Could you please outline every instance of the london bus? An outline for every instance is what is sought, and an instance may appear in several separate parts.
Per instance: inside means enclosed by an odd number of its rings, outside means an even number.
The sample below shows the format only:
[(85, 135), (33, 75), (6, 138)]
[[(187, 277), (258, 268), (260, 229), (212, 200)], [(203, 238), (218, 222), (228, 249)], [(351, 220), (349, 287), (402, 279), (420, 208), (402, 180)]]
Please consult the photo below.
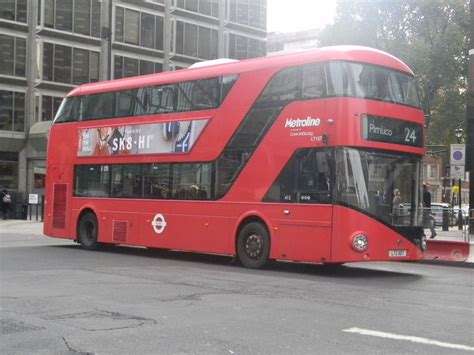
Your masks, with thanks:
[(44, 234), (48, 236), (74, 240), (90, 251), (106, 244), (114, 244), (236, 256), (245, 267), (261, 268), (270, 260), (281, 260), (329, 264), (366, 261), (415, 260), (420, 258), (426, 245), (420, 215), (421, 160), (424, 153), (424, 118), (413, 73), (403, 62), (384, 52), (364, 47), (338, 46), (110, 81), (81, 85), (67, 95), (52, 124), (48, 145)]

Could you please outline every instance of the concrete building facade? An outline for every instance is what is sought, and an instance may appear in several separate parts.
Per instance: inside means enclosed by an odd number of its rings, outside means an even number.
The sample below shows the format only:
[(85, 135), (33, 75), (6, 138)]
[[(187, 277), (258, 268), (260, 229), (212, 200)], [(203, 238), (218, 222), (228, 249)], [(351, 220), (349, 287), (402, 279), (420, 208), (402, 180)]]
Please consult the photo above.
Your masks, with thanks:
[(17, 204), (23, 202), (27, 193), (43, 193), (46, 170), (46, 156), (47, 136), (51, 122), (65, 94), (78, 85), (98, 81), (183, 69), (198, 61), (220, 58), (244, 59), (266, 55), (266, 0), (0, 0), (0, 186), (16, 193)]

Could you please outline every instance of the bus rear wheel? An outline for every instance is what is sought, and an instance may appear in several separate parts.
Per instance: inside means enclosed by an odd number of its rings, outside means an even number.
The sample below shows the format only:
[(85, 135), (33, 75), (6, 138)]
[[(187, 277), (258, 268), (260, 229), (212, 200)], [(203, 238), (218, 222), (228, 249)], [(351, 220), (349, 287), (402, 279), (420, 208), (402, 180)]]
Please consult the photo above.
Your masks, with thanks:
[(239, 232), (237, 243), (237, 253), (241, 262), (245, 267), (254, 269), (261, 268), (266, 265), (269, 260), (270, 248), (270, 239), (268, 231), (261, 223), (256, 222), (252, 222), (245, 225)]
[(101, 245), (98, 241), (98, 224), (96, 216), (92, 212), (87, 212), (80, 218), (78, 230), (78, 238), (81, 245), (83, 249), (90, 250), (94, 250), (98, 249)]

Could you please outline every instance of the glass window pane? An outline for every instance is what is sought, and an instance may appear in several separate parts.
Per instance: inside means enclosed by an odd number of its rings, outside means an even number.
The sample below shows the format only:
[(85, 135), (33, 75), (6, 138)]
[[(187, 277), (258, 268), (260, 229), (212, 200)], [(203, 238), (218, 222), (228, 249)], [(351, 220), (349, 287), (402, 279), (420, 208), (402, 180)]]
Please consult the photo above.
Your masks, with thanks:
[(326, 96), (324, 65), (316, 64), (303, 68), (303, 87), (302, 98), (305, 99), (320, 98)]
[(125, 25), (124, 34), (124, 43), (134, 44), (138, 45), (139, 41), (139, 12), (127, 9), (125, 9), (124, 20)]
[(16, 40), (16, 46), (15, 67), (15, 75), (25, 77), (26, 73), (25, 67), (26, 55), (26, 39), (17, 37)]
[(72, 31), (72, 11), (73, 5), (72, 0), (61, 0), (56, 2), (56, 24), (55, 28), (61, 30), (68, 31)]
[(15, 96), (14, 122), (14, 131), (19, 132), (24, 132), (25, 128), (25, 94), (23, 93), (16, 92), (14, 96)]
[(154, 63), (150, 61), (142, 60), (140, 62), (140, 75), (145, 75), (154, 73)]
[(260, 51), (260, 45), (259, 41), (255, 39), (249, 38), (248, 43), (249, 58), (254, 58), (259, 57)]
[(71, 70), (72, 48), (70, 47), (64, 46), (56, 44), (54, 48), (54, 80), (60, 82), (67, 83), (71, 83)]
[(76, 48), (74, 49), (73, 64), (73, 84), (78, 85), (84, 84), (89, 82), (89, 51), (81, 49)]
[(155, 73), (158, 73), (163, 72), (163, 64), (161, 63), (155, 63)]
[(14, 75), (14, 37), (0, 34), (0, 74), (9, 75)]
[(52, 117), (54, 118), (58, 111), (61, 104), (63, 100), (61, 97), (53, 97), (53, 115)]
[(172, 188), (173, 194), (173, 199), (200, 200), (205, 200), (210, 198), (211, 184), (211, 163), (187, 163), (185, 164), (173, 164), (173, 184)]
[(217, 59), (218, 57), (218, 31), (211, 28), (210, 51), (211, 49), (210, 55), (210, 59)]
[(5, 0), (3, 1), (2, 2), (2, 11), (0, 11), (0, 18), (2, 18), (8, 20), (15, 21), (15, 0)]
[(90, 35), (90, 0), (74, 0), (74, 32), (79, 33), (85, 35)]
[(42, 118), (41, 116), (42, 121), (52, 120), (54, 116), (53, 117), (52, 99), (54, 99), (50, 96), (43, 95), (42, 98)]
[(229, 7), (229, 20), (232, 22), (236, 22), (237, 14), (237, 0), (230, 0)]
[(229, 58), (236, 59), (236, 36), (235, 34), (231, 34), (229, 35), (229, 39), (228, 48)]
[(123, 78), (123, 57), (121, 56), (114, 56), (114, 79), (118, 79)]
[(91, 36), (99, 38), (100, 36), (100, 26), (101, 6), (101, 2), (98, 0), (92, 0), (92, 21), (91, 32)]
[(17, 13), (16, 20), (20, 22), (26, 23), (27, 21), (27, 0), (17, 0)]
[(49, 43), (43, 43), (43, 80), (52, 81), (53, 79), (53, 69), (54, 49), (53, 44)]
[(103, 94), (95, 94), (84, 96), (82, 100), (83, 102), (83, 115), (82, 120), (89, 120), (114, 117), (115, 97), (115, 93), (105, 93)]
[(156, 19), (156, 44), (155, 48), (159, 50), (163, 50), (163, 33), (164, 25), (163, 18), (159, 16), (157, 16)]
[(248, 23), (248, 15), (249, 7), (248, 0), (238, 0), (237, 3), (237, 23), (247, 25)]
[(12, 190), (18, 189), (18, 157), (15, 162), (11, 161), (0, 161), (0, 186), (7, 189)]
[(199, 0), (199, 13), (204, 14), (210, 16), (212, 15), (212, 0)]
[(241, 59), (247, 59), (248, 57), (248, 38), (246, 37), (240, 36), (236, 36), (236, 58), (240, 60)]
[(147, 13), (141, 13), (141, 38), (140, 42), (141, 46), (147, 47), (149, 48), (153, 48), (155, 44), (155, 16)]
[(192, 24), (186, 23), (185, 24), (185, 30), (184, 37), (185, 35), (184, 43), (185, 47), (184, 48), (184, 55), (185, 55), (193, 57), (197, 57), (197, 26)]
[(44, 26), (50, 28), (54, 28), (54, 0), (43, 0), (44, 2)]
[(116, 93), (116, 102), (115, 117), (125, 117), (137, 115), (140, 110), (139, 100), (137, 96), (138, 94), (138, 89), (127, 90), (121, 91)]
[(0, 130), (12, 131), (13, 126), (13, 92), (10, 91), (0, 90)]
[(210, 51), (211, 37), (211, 31), (209, 28), (203, 27), (200, 26), (198, 30), (199, 30), (198, 35), (198, 56), (201, 58), (207, 59), (211, 59)]
[(177, 21), (176, 26), (176, 53), (181, 54), (185, 53), (184, 52), (184, 23), (180, 21)]
[(198, 10), (198, 0), (185, 0), (185, 9), (189, 11), (197, 12)]
[(75, 166), (74, 187), (74, 196), (93, 197), (108, 197), (110, 189), (110, 174), (108, 165), (79, 165)]
[(115, 27), (115, 41), (119, 42), (123, 42), (123, 35), (124, 13), (124, 9), (120, 7), (116, 7)]
[(170, 164), (147, 164), (143, 166), (144, 188), (144, 198), (161, 199), (167, 199), (171, 198), (170, 183)]
[(116, 165), (112, 166), (112, 196), (117, 197), (132, 197), (139, 198), (143, 196), (143, 185), (142, 164), (131, 164), (129, 165)]
[(99, 81), (99, 54), (100, 53), (91, 51), (90, 54), (90, 77), (89, 81), (91, 82), (95, 82)]
[(124, 57), (124, 77), (130, 77), (137, 76), (139, 67), (138, 60), (133, 58)]

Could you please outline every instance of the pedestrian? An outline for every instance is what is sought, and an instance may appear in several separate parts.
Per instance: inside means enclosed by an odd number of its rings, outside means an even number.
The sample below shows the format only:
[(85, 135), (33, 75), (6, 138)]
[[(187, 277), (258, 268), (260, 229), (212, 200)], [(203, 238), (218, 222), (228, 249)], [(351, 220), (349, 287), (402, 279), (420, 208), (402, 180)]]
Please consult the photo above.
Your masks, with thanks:
[(432, 222), (431, 213), (431, 194), (428, 189), (428, 184), (424, 183), (423, 186), (423, 223), (425, 228), (429, 227), (431, 234), (430, 238), (435, 238), (437, 234), (435, 230)]
[(392, 203), (392, 214), (394, 218), (394, 222), (397, 223), (401, 222), (400, 221), (401, 212), (400, 207), (401, 202), (402, 202), (400, 190), (398, 189), (394, 189), (393, 194), (394, 195)]
[(6, 189), (3, 189), (0, 193), (0, 201), (1, 211), (3, 216), (3, 220), (6, 220), (8, 216), (8, 212), (10, 208), (11, 202), (11, 196)]

